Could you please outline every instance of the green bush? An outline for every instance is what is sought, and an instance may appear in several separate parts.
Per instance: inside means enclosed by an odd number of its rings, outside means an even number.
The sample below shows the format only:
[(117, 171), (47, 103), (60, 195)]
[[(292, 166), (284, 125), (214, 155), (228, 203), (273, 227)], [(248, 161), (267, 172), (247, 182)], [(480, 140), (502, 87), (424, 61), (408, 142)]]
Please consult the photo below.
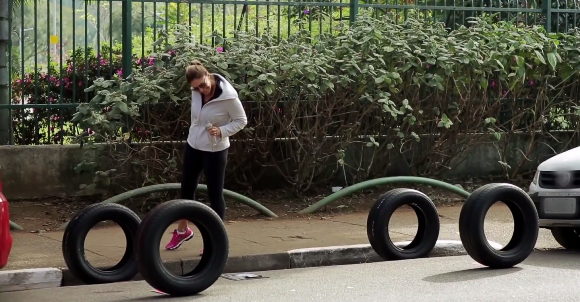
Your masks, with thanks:
[[(84, 133), (79, 139), (90, 145), (95, 142), (126, 146), (109, 153), (109, 165), (85, 161), (77, 167), (78, 172), (98, 170), (93, 186), (116, 178), (129, 187), (177, 180), (180, 149), (175, 148), (186, 136), (189, 120), (190, 89), (184, 78), (184, 69), (193, 58), (201, 59), (210, 70), (224, 75), (234, 83), (246, 108), (249, 124), (243, 133), (237, 134), (230, 153), (228, 181), (251, 188), (275, 172), (293, 186), (296, 192), (302, 192), (317, 184), (341, 177), (349, 184), (384, 174), (387, 164), (402, 153), (416, 175), (439, 175), (459, 164), (464, 153), (478, 144), (497, 142), (519, 132), (543, 133), (553, 129), (576, 129), (576, 99), (578, 84), (580, 33), (550, 34), (537, 27), (527, 27), (505, 22), (493, 23), (482, 19), (472, 20), (470, 26), (451, 31), (440, 25), (413, 18), (397, 25), (388, 18), (375, 19), (363, 13), (351, 27), (341, 26), (339, 35), (320, 35), (312, 38), (309, 32), (299, 32), (280, 42), (269, 34), (258, 37), (239, 32), (235, 38), (217, 42), (225, 48), (215, 49), (195, 42), (185, 27), (175, 27), (168, 35), (164, 47), (173, 53), (156, 53), (155, 65), (134, 72), (131, 81), (98, 80), (87, 90), (97, 92), (90, 103), (80, 105), (73, 120), (84, 129), (92, 129), (94, 134)], [(497, 164), (503, 164), (508, 176), (515, 177), (523, 165), (509, 167), (500, 153)]]
[[(99, 52), (89, 48), (85, 50), (80, 48), (70, 52), (61, 69), (56, 64), (52, 64), (45, 68), (39, 67), (35, 70), (25, 72), (22, 77), (15, 77), (12, 81), (12, 104), (29, 105), (33, 104), (46, 105), (69, 104), (86, 102), (94, 97), (91, 93), (83, 93), (84, 88), (91, 86), (93, 81), (98, 78), (110, 79), (119, 74), (121, 66), (121, 61), (119, 57), (120, 49), (111, 49), (104, 45)], [(12, 110), (12, 118), (15, 144), (20, 145), (60, 143), (66, 137), (78, 134), (75, 128), (70, 126), (70, 121), (75, 111), (74, 107), (62, 108), (53, 107), (44, 109), (32, 108)]]

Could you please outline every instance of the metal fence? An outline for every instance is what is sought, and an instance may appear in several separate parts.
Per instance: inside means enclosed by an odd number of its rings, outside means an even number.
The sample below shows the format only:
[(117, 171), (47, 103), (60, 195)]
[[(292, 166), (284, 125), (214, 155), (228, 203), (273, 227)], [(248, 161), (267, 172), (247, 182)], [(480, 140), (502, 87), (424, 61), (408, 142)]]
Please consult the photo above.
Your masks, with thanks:
[(0, 121), (0, 131), (9, 127), (13, 144), (36, 144), (67, 143), (64, 137), (75, 134), (77, 130), (69, 122), (78, 104), (89, 101), (91, 96), (83, 91), (93, 79), (100, 77), (127, 76), (135, 65), (146, 64), (146, 55), (156, 49), (155, 43), (161, 30), (173, 24), (189, 25), (199, 41), (217, 47), (215, 35), (230, 36), (235, 31), (253, 32), (257, 35), (267, 33), (283, 38), (301, 29), (308, 29), (314, 35), (325, 32), (332, 32), (340, 22), (352, 22), (360, 11), (370, 9), (377, 18), (387, 12), (394, 12), (400, 22), (412, 15), (436, 22), (443, 22), (450, 28), (465, 24), (467, 19), (484, 13), (497, 14), (498, 19), (544, 26), (549, 31), (566, 31), (580, 25), (580, 1), (556, 0), (546, 1), (518, 0), (325, 0), (318, 2), (210, 0), (138, 0), (134, 1), (124, 0), (27, 0), (11, 2), (11, 42), (9, 54), (11, 91), (9, 102), (0, 103), (0, 110), (9, 111), (9, 120)]

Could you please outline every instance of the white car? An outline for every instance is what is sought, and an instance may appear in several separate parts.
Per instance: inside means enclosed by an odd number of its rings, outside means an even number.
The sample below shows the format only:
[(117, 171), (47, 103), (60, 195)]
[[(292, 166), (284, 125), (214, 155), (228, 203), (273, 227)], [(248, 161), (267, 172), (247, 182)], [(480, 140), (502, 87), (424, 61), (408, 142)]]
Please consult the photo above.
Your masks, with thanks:
[(539, 223), (540, 227), (550, 229), (556, 241), (565, 248), (570, 249), (580, 249), (580, 146), (552, 157), (539, 165), (528, 192), (536, 206), (539, 217)]

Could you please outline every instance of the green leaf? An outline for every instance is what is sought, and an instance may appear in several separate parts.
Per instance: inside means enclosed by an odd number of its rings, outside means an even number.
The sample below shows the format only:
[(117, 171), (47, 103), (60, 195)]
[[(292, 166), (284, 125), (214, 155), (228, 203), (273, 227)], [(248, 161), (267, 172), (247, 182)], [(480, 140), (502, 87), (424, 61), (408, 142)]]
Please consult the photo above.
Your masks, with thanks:
[(473, 40), (470, 39), (468, 43), (467, 42), (467, 47), (468, 49), (472, 49), (475, 48), (475, 42), (474, 44)]
[(519, 67), (523, 67), (525, 63), (525, 62), (524, 58), (520, 56), (516, 56), (516, 63)]
[(542, 64), (546, 64), (546, 62), (543, 56), (538, 50), (534, 50), (535, 53), (537, 58)]
[(560, 72), (562, 79), (562, 80), (566, 80), (572, 76), (575, 72), (574, 71), (570, 66), (567, 65), (563, 68), (561, 68)]
[(439, 116), (441, 113), (439, 108), (438, 107), (434, 107), (433, 109), (433, 113), (434, 112), (436, 116)]
[(481, 77), (480, 80), (480, 88), (481, 86), (482, 90), (486, 90), (488, 87), (488, 83), (489, 85), (487, 78), (483, 77)]
[(84, 117), (84, 115), (82, 113), (78, 112), (73, 115), (73, 119), (70, 121), (76, 124), (77, 122), (81, 121)]
[(448, 117), (445, 113), (444, 113), (441, 118), (437, 126), (440, 127), (444, 127), (448, 129), (449, 128), (453, 125), (453, 123)]
[(123, 102), (119, 102), (117, 106), (117, 107), (120, 111), (124, 113), (128, 113), (128, 108), (127, 104)]
[(173, 102), (179, 102), (181, 99), (175, 95), (171, 93), (170, 92), (170, 97)]
[(324, 83), (328, 88), (333, 89), (334, 89), (334, 84), (331, 82), (327, 80), (325, 81), (324, 82)]
[(557, 63), (556, 55), (553, 53), (548, 53), (547, 55), (548, 61), (553, 70), (555, 70)]
[(274, 86), (271, 84), (267, 84), (264, 88), (267, 94), (270, 95), (272, 94), (274, 90)]
[(415, 132), (411, 132), (411, 134), (415, 140), (417, 142), (421, 141), (420, 140), (420, 138)]
[(89, 113), (89, 109), (87, 104), (80, 104), (78, 107), (78, 111), (84, 115), (87, 115)]
[(496, 119), (494, 118), (487, 118), (484, 120), (485, 124), (495, 123), (496, 121)]

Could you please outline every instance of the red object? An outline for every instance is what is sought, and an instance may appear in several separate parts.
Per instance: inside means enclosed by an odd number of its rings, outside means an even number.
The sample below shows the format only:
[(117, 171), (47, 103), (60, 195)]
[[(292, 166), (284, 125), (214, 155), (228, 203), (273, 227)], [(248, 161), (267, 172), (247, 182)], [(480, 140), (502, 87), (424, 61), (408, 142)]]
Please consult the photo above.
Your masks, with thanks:
[(10, 232), (10, 230), (8, 204), (7, 200), (2, 193), (2, 182), (0, 178), (0, 269), (4, 268), (7, 264), (9, 255), (11, 250), (13, 239)]

